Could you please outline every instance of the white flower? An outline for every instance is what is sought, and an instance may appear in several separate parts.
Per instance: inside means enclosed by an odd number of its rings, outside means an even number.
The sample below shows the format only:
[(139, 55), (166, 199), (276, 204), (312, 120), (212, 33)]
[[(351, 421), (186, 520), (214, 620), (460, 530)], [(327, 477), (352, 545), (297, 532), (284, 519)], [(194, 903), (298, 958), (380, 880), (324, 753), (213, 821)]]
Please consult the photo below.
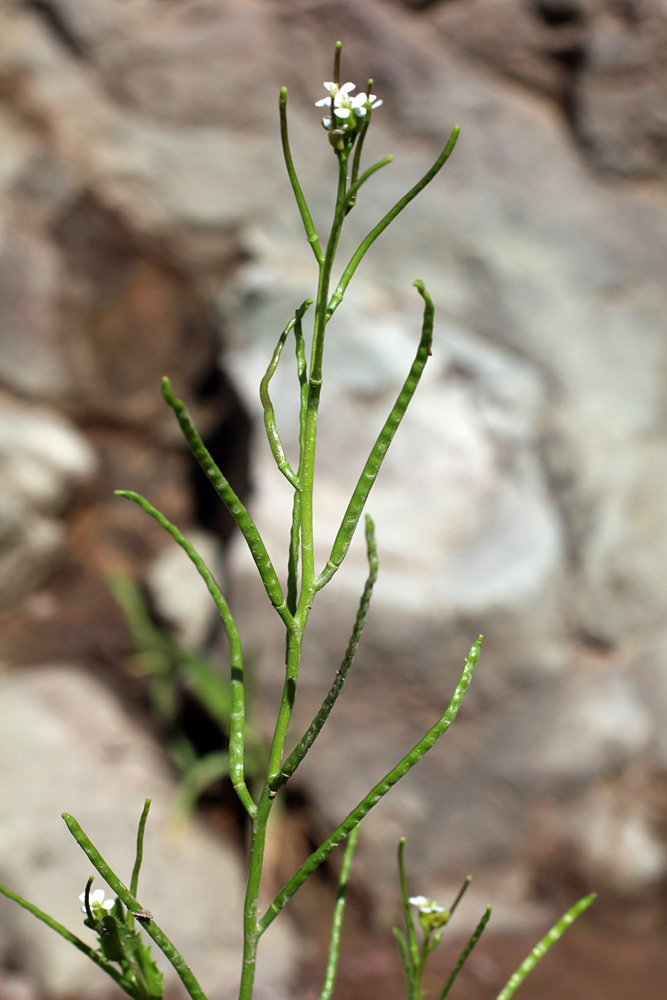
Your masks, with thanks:
[[(97, 906), (103, 910), (109, 911), (113, 908), (115, 901), (112, 899), (105, 899), (105, 894), (103, 889), (97, 889), (90, 893), (89, 900), (91, 911)], [(81, 912), (86, 913), (85, 900), (86, 896), (85, 892), (80, 894), (79, 898), (84, 904), (81, 908)]]
[(408, 901), (418, 909), (421, 914), (429, 914), (446, 913), (445, 908), (423, 896), (410, 897)]
[(347, 131), (356, 130), (358, 123), (357, 119), (364, 118), (370, 109), (380, 106), (383, 102), (374, 95), (363, 93), (351, 96), (355, 86), (351, 81), (339, 86), (334, 82), (325, 82), (324, 87), (329, 93), (328, 97), (315, 102), (315, 106), (333, 106), (333, 124), (331, 116), (323, 118), (324, 127), (329, 130), (333, 127)]

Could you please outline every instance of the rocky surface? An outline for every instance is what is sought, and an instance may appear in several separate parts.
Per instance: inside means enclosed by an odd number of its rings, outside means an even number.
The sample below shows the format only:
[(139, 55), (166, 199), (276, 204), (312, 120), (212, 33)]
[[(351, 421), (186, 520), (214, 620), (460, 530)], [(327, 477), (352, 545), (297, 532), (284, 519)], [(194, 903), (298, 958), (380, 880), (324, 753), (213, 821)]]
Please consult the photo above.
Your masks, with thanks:
[[(157, 389), (165, 372), (191, 408), (212, 452), (252, 507), (277, 563), (282, 566), (290, 491), (276, 473), (263, 437), (256, 389), (280, 329), (313, 287), (314, 269), (279, 158), (276, 89), (288, 85), (292, 148), (318, 227), (327, 226), (334, 161), (313, 107), (330, 66), (332, 41), (343, 37), (345, 78), (362, 81), (371, 73), (384, 104), (375, 117), (368, 156), (395, 153), (395, 162), (372, 178), (350, 218), (346, 253), (433, 161), (455, 121), (464, 127), (459, 145), (443, 173), (373, 248), (330, 327), (318, 482), (317, 557), (323, 561), (363, 461), (410, 365), (422, 317), (412, 280), (423, 278), (438, 309), (433, 356), (369, 506), (377, 528), (382, 571), (356, 674), (298, 781), (309, 805), (307, 834), (284, 851), (283, 866), (329, 829), (434, 721), (474, 634), (487, 636), (477, 681), (457, 726), (369, 821), (358, 877), (375, 920), (390, 923), (395, 839), (407, 833), (415, 876), (444, 891), (467, 869), (480, 870), (508, 909), (555, 889), (564, 870), (583, 889), (595, 883), (634, 912), (663, 913), (655, 899), (665, 875), (665, 683), (667, 430), (665, 425), (667, 202), (665, 190), (665, 16), (659, 1), (586, 0), (403, 2), (337, 0), (133, 0), (120, 5), (104, 0), (7, 0), (0, 8), (0, 579), (2, 655), (12, 664), (79, 662), (138, 697), (123, 667), (127, 635), (104, 578), (127, 571), (151, 593), (161, 616), (198, 644), (212, 640), (205, 594), (198, 600), (157, 526), (110, 495), (115, 486), (141, 491), (182, 527), (198, 530), (214, 561), (232, 533), (184, 451)], [(343, 570), (317, 603), (296, 713), (297, 726), (308, 724), (340, 660), (366, 568), (360, 539)], [(280, 632), (236, 542), (225, 574), (260, 681), (257, 711), (267, 726), (282, 682)], [(294, 446), (294, 374), (287, 363), (274, 380), (273, 396), (286, 443)], [(83, 717), (95, 714), (99, 693), (81, 674), (65, 674)], [(15, 675), (27, 711), (44, 696)]]

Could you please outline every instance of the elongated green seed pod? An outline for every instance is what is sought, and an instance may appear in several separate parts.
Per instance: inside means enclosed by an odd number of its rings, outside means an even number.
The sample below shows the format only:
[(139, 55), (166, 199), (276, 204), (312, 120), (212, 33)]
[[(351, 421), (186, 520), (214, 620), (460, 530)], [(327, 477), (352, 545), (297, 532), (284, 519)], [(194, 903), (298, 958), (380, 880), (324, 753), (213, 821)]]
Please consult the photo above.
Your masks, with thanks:
[(434, 305), (422, 281), (415, 281), (414, 284), (425, 303), (421, 338), (416, 355), (407, 378), (364, 466), (334, 541), (328, 562), (316, 582), (316, 589), (321, 589), (333, 576), (342, 562), (348, 550), (371, 489), (376, 479), (385, 456), (419, 383), (431, 350), (434, 318)]
[(190, 449), (244, 536), (269, 598), (278, 613), (290, 630), (294, 623), (285, 601), (279, 580), (260, 534), (251, 516), (218, 467), (202, 441), (183, 402), (174, 395), (168, 378), (162, 378), (162, 393), (165, 400), (174, 412)]

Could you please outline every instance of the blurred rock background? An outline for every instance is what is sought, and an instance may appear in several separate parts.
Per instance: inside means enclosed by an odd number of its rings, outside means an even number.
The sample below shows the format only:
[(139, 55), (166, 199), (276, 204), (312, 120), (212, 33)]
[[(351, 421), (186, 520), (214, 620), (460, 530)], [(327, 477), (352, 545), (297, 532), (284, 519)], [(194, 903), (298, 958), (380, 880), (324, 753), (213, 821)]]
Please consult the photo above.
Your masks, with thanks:
[[(268, 730), (281, 686), (280, 633), (228, 521), (202, 483), (159, 396), (159, 376), (169, 374), (224, 471), (252, 507), (276, 562), (282, 566), (289, 495), (263, 440), (256, 388), (280, 329), (312, 288), (315, 274), (278, 151), (277, 91), (287, 85), (293, 153), (321, 233), (330, 215), (335, 164), (313, 104), (330, 75), (333, 41), (343, 40), (343, 76), (362, 87), (370, 74), (383, 101), (367, 143), (368, 163), (391, 151), (396, 159), (366, 186), (350, 219), (342, 257), (430, 165), (456, 122), (463, 135), (445, 170), (372, 249), (329, 329), (320, 457), (317, 556), (322, 562), (369, 448), (409, 367), (422, 316), (412, 280), (423, 278), (437, 306), (433, 357), (369, 504), (378, 532), (382, 571), (356, 673), (295, 785), (267, 877), (276, 886), (435, 720), (473, 638), (484, 631), (485, 645), (474, 687), (456, 727), (368, 820), (356, 870), (349, 961), (339, 996), (400, 996), (389, 927), (398, 919), (394, 854), (399, 836), (406, 835), (412, 888), (446, 901), (469, 870), (475, 877), (468, 926), (489, 900), (497, 906), (485, 950), (459, 985), (461, 998), (493, 995), (558, 911), (592, 887), (601, 895), (585, 926), (524, 989), (524, 998), (665, 996), (667, 829), (667, 518), (667, 15), (662, 0), (433, 0), (4, 0), (0, 5), (0, 678), (0, 879), (75, 928), (88, 866), (61, 826), (59, 811), (73, 812), (111, 859), (130, 865), (135, 826), (145, 794), (156, 798), (152, 865), (144, 889), (216, 1000), (233, 992), (243, 842), (228, 800), (210, 795), (205, 813), (177, 843), (165, 821), (175, 784), (146, 707), (146, 681), (133, 672), (127, 624), (109, 592), (109, 575), (124, 571), (144, 588), (156, 615), (225, 669), (225, 653), (204, 593), (157, 526), (113, 494), (114, 487), (139, 490), (184, 529), (196, 530), (221, 572), (243, 628), (254, 677), (256, 717)], [(1, 901), (2, 1000), (104, 996), (106, 988), (72, 949)], [(309, 723), (342, 656), (365, 571), (360, 538), (347, 564), (316, 604), (294, 731)], [(325, 928), (332, 874), (292, 900), (291, 922), (267, 942), (266, 995), (313, 995), (318, 944), (303, 945), (307, 930)], [(293, 441), (293, 376), (288, 362), (276, 377), (274, 397), (286, 441)], [(177, 899), (163, 870), (178, 866)]]

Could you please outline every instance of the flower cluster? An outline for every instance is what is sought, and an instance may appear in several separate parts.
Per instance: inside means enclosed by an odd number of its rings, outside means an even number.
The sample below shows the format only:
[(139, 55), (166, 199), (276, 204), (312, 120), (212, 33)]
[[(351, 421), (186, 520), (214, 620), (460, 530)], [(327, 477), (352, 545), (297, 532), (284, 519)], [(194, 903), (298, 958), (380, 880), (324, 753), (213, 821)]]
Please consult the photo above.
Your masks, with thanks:
[[(93, 890), (89, 895), (89, 902), (93, 915), (99, 919), (104, 915), (103, 911), (110, 911), (115, 904), (113, 899), (105, 899), (105, 892), (101, 889)], [(84, 904), (81, 908), (81, 912), (86, 913), (85, 898), (86, 900), (86, 892), (80, 894), (79, 898)]]
[(380, 106), (383, 102), (374, 95), (362, 92), (352, 97), (355, 86), (352, 82), (347, 82), (340, 86), (334, 82), (325, 82), (324, 86), (330, 95), (316, 102), (316, 106), (329, 106), (333, 111), (333, 115), (325, 116), (322, 120), (322, 124), (327, 131), (340, 131), (344, 133), (354, 133), (370, 110)]
[(440, 935), (452, 913), (434, 901), (420, 895), (408, 899), (409, 903), (415, 906), (418, 911), (419, 922), (425, 934), (429, 935), (440, 930)]

